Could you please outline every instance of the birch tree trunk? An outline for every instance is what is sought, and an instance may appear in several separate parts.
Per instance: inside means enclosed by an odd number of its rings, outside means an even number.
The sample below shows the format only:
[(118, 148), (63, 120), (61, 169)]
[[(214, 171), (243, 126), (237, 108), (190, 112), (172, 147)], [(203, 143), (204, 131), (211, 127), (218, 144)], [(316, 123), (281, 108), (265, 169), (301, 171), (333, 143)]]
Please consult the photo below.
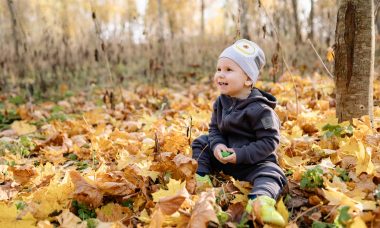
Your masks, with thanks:
[(374, 34), (374, 15), (373, 0), (341, 0), (338, 11), (335, 39), (336, 44), (335, 57), (335, 73), (336, 95), (336, 116), (340, 122), (360, 117), (363, 115), (369, 115), (373, 120), (373, 88), (374, 66), (374, 49), (375, 45)]
[(239, 9), (240, 33), (240, 38), (249, 39), (248, 28), (247, 16), (248, 8), (247, 0), (239, 0)]
[(314, 39), (314, 23), (313, 25), (314, 17), (314, 0), (310, 0), (311, 8), (310, 7), (309, 21), (309, 25), (310, 29), (309, 32), (308, 37), (313, 43)]
[(298, 5), (297, 0), (292, 0), (293, 13), (295, 29), (296, 36), (295, 43), (296, 45), (298, 42), (302, 42), (302, 38), (300, 30), (298, 15)]

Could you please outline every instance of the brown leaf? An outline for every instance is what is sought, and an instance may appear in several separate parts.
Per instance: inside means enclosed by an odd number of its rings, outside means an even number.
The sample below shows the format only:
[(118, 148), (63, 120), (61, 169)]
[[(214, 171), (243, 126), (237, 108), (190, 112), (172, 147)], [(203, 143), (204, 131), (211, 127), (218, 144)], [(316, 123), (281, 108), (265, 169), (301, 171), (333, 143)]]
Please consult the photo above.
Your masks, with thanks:
[(24, 165), (24, 166), (11, 167), (7, 168), (12, 172), (13, 172), (13, 176), (16, 182), (20, 184), (24, 184), (29, 182), (30, 181), (35, 177), (36, 177), (37, 173), (34, 168), (33, 166)]
[(240, 222), (242, 216), (245, 211), (245, 208), (242, 203), (238, 202), (240, 203), (232, 204), (228, 207), (227, 213), (231, 216), (231, 220), (235, 222)]
[(11, 199), (12, 198), (17, 195), (18, 191), (14, 186), (13, 188), (10, 182), (5, 183), (7, 184), (1, 185), (0, 186), (0, 201), (7, 200)]
[(197, 164), (196, 160), (193, 159), (182, 154), (179, 154), (175, 156), (173, 160), (176, 165), (181, 173), (186, 179), (193, 175), (194, 175), (198, 165)]
[(58, 217), (57, 215), (57, 219), (60, 224), (60, 227), (65, 228), (73, 228), (71, 227), (80, 228), (86, 228), (87, 226), (86, 222), (82, 222), (81, 219), (74, 214), (69, 211), (70, 210), (65, 209)]
[(135, 192), (136, 188), (136, 186), (131, 183), (124, 178), (124, 173), (120, 171), (112, 171), (114, 172), (104, 173), (100, 173), (96, 175), (96, 186), (106, 195), (114, 195), (123, 196), (131, 194)]
[(96, 208), (100, 206), (102, 202), (103, 195), (101, 191), (95, 186), (94, 186), (89, 183), (81, 176), (79, 172), (75, 171), (70, 171), (70, 177), (75, 186), (74, 197), (77, 201), (78, 201), (94, 208)]
[(164, 214), (161, 212), (160, 207), (156, 207), (152, 215), (151, 216), (151, 223), (149, 224), (149, 228), (161, 228), (163, 224), (164, 220)]
[(132, 211), (129, 208), (120, 206), (119, 204), (111, 203), (110, 203), (106, 205), (101, 207), (101, 208), (96, 209), (97, 218), (102, 221), (105, 222), (115, 222), (123, 219), (132, 215)]
[(312, 195), (314, 196), (310, 196), (309, 199), (308, 198), (310, 204), (313, 205), (317, 205), (321, 203), (323, 201), (316, 195)]
[(214, 210), (213, 205), (215, 203), (216, 197), (215, 199), (215, 194), (212, 190), (208, 192), (202, 192), (200, 196), (200, 198), (196, 203), (193, 210), (189, 223), (189, 227), (194, 228), (206, 228), (209, 222), (214, 222), (218, 224), (218, 220), (216, 214)]

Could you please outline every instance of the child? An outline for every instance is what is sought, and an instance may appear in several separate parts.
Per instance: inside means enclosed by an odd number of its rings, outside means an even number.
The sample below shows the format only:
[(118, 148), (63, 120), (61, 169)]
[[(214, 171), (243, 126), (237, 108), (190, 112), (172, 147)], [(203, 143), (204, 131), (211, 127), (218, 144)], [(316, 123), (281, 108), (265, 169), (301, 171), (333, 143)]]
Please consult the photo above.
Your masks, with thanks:
[(194, 140), (192, 144), (193, 156), (198, 162), (196, 180), (211, 183), (208, 174), (221, 171), (237, 179), (247, 181), (253, 184), (253, 189), (248, 196), (250, 200), (246, 208), (250, 214), (253, 207), (257, 217), (261, 218), (261, 222), (284, 225), (284, 220), (274, 207), (275, 201), (288, 181), (277, 162), (276, 149), (280, 140), (280, 122), (274, 110), (276, 103), (276, 98), (272, 95), (254, 87), (261, 69), (265, 63), (265, 57), (261, 48), (256, 43), (242, 38), (226, 49), (220, 54), (217, 64), (217, 69), (214, 77), (214, 81), (221, 94), (216, 100), (213, 106), (213, 111), (209, 128), (209, 135), (203, 135)]

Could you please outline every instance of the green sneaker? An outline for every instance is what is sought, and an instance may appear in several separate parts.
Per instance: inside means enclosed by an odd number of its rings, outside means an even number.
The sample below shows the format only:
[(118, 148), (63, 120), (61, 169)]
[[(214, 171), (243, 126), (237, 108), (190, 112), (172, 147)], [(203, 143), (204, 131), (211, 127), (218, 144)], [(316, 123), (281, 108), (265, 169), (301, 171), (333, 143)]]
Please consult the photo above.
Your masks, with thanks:
[(257, 218), (262, 224), (265, 223), (273, 224), (279, 226), (283, 227), (286, 225), (284, 219), (280, 213), (275, 209), (275, 205), (276, 201), (272, 198), (262, 195), (264, 196), (259, 196), (253, 200), (249, 200), (245, 210), (255, 218)]
[(210, 178), (209, 175), (201, 176), (197, 174), (196, 175), (196, 181), (197, 183), (201, 183), (201, 185), (207, 184), (211, 186), (211, 187), (213, 186)]

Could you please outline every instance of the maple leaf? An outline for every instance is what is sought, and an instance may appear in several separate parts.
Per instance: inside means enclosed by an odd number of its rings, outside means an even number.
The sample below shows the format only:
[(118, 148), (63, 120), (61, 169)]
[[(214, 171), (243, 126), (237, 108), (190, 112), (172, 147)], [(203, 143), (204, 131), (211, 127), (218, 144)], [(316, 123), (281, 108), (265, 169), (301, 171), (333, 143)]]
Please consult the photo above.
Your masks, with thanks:
[(118, 204), (112, 203), (110, 203), (106, 205), (101, 207), (101, 208), (96, 209), (97, 218), (102, 221), (105, 222), (111, 222), (118, 221), (126, 217), (128, 217), (132, 215), (132, 213), (130, 209), (126, 207), (123, 207)]
[(276, 206), (277, 210), (281, 215), (283, 217), (286, 224), (288, 223), (289, 215), (289, 213), (283, 201), (283, 200), (282, 196), (278, 202), (277, 202)]
[(202, 192), (199, 199), (196, 203), (192, 212), (191, 217), (189, 221), (189, 227), (194, 228), (206, 228), (209, 222), (213, 222), (217, 224), (219, 223), (218, 220), (217, 216), (214, 210), (215, 199), (216, 200), (214, 191), (210, 191), (206, 192)]
[(11, 124), (11, 128), (20, 136), (20, 135), (24, 135), (32, 133), (36, 131), (37, 130), (36, 126), (28, 124), (26, 121), (15, 121)]
[(78, 217), (67, 209), (65, 209), (58, 217), (57, 215), (57, 219), (60, 224), (60, 227), (65, 228), (73, 228), (71, 227), (80, 228), (87, 228), (87, 222), (85, 221), (83, 221)]
[(186, 182), (182, 182), (172, 179), (171, 178), (168, 184), (167, 183), (168, 190), (161, 189), (158, 191), (154, 193), (152, 193), (153, 199), (153, 201), (158, 203), (159, 207), (164, 214), (168, 215), (172, 214), (178, 210), (185, 199), (189, 197), (189, 194), (186, 189)]
[(61, 210), (68, 206), (71, 200), (72, 194), (74, 188), (71, 183), (67, 180), (69, 175), (67, 173), (65, 177), (61, 182), (60, 178), (57, 174), (47, 187), (40, 188), (29, 197), (27, 198), (31, 201), (30, 204), (30, 210), (34, 217), (40, 219), (44, 219), (48, 217), (52, 212)]
[(102, 193), (97, 187), (89, 183), (81, 176), (79, 172), (75, 171), (70, 171), (69, 174), (72, 181), (75, 187), (73, 195), (74, 199), (91, 207), (96, 208), (102, 203), (103, 194)]
[(16, 207), (17, 206), (13, 204), (10, 206), (6, 205), (4, 202), (0, 202), (0, 227), (21, 227), (26, 228), (31, 227), (35, 227), (36, 221), (30, 213), (28, 213), (24, 216), (21, 218), (18, 217), (18, 211)]

